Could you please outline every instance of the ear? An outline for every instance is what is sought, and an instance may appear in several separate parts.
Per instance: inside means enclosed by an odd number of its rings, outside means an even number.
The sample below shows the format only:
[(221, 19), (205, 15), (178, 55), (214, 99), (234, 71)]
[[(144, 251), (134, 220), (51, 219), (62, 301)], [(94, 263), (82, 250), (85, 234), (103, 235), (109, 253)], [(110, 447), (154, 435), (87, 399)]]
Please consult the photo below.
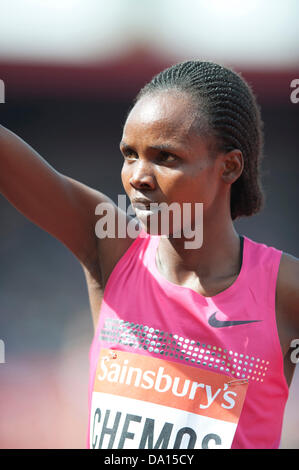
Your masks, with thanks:
[(222, 164), (223, 169), (222, 174), (222, 179), (225, 183), (230, 184), (234, 183), (238, 179), (242, 173), (244, 166), (244, 161), (243, 156), (241, 150), (235, 149), (223, 155)]

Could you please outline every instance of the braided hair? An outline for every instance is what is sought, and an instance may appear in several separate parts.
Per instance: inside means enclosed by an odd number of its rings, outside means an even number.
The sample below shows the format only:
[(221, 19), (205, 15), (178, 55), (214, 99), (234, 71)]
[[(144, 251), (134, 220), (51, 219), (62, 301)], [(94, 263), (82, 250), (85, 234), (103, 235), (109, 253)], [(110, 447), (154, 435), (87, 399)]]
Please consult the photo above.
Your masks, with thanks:
[(185, 92), (195, 100), (202, 119), (199, 120), (199, 132), (203, 134), (208, 133), (213, 139), (216, 152), (227, 151), (238, 149), (243, 153), (244, 166), (241, 176), (231, 185), (231, 198), (230, 202), (231, 216), (233, 220), (239, 217), (252, 215), (260, 211), (263, 205), (264, 199), (260, 178), (260, 163), (262, 158), (263, 136), (263, 125), (258, 104), (251, 89), (241, 76), (232, 70), (211, 62), (204, 62), (194, 60), (176, 64), (160, 72), (148, 83), (142, 88), (135, 99), (134, 104), (145, 95), (174, 89)]

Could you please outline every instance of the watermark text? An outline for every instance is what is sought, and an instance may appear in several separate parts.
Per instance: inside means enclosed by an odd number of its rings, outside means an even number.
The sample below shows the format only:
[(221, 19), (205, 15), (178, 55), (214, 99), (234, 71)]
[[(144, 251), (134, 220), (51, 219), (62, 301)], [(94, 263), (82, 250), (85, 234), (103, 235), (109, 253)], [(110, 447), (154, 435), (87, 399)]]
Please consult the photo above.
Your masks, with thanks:
[(1, 338), (0, 341), (0, 364), (3, 363), (5, 363), (5, 345), (3, 340)]
[(299, 103), (299, 78), (295, 79), (293, 79), (290, 84), (290, 86), (293, 90), (290, 95), (290, 99), (293, 104), (295, 104)]
[(5, 88), (4, 81), (0, 79), (0, 103), (5, 103)]
[(291, 342), (290, 346), (291, 348), (295, 348), (292, 352), (290, 356), (291, 361), (293, 364), (297, 364), (299, 361), (299, 339), (293, 339)]
[[(144, 203), (132, 204), (126, 209), (126, 195), (118, 195), (118, 216), (116, 217), (115, 207), (109, 203), (99, 203), (96, 207), (95, 214), (102, 217), (97, 221), (95, 228), (96, 236), (101, 239), (106, 238), (126, 238), (124, 237), (136, 238), (141, 230), (140, 223), (148, 234), (176, 238), (184, 238), (184, 247), (190, 249), (197, 249), (201, 247), (203, 243), (203, 203), (183, 203), (181, 204), (174, 202), (168, 205), (166, 202), (142, 204)], [(123, 214), (125, 214), (131, 218), (130, 222)]]

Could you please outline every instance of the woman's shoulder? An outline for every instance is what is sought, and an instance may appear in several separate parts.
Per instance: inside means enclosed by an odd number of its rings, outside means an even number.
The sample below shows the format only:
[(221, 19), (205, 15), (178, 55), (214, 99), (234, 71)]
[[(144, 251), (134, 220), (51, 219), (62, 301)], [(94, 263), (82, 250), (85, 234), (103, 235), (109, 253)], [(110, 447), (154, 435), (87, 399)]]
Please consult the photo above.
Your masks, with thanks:
[(291, 330), (293, 330), (295, 334), (299, 335), (299, 259), (291, 254), (283, 252), (282, 254), (278, 272), (276, 293), (277, 301), (277, 306)]
[(251, 248), (252, 258), (253, 265), (268, 266), (268, 269), (273, 269), (273, 262), (276, 267), (277, 278), (275, 279), (276, 285), (276, 309), (277, 315), (281, 318), (288, 329), (299, 338), (299, 258), (296, 257), (273, 246), (253, 240), (245, 236)]
[(296, 298), (299, 302), (299, 259), (291, 254), (283, 252), (281, 258), (278, 274), (278, 282), (280, 289), (285, 295), (285, 296), (290, 297), (290, 301)]

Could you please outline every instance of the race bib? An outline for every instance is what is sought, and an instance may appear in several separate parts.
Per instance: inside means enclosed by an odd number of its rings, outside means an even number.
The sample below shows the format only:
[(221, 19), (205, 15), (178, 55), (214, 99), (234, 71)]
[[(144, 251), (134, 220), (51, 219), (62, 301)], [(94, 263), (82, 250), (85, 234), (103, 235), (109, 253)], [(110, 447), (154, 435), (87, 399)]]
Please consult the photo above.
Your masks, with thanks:
[(230, 448), (238, 423), (248, 385), (246, 381), (236, 381), (225, 375), (187, 365), (142, 355), (120, 351), (102, 349), (99, 358), (92, 396), (90, 426), (90, 447), (100, 449), (185, 449)]

